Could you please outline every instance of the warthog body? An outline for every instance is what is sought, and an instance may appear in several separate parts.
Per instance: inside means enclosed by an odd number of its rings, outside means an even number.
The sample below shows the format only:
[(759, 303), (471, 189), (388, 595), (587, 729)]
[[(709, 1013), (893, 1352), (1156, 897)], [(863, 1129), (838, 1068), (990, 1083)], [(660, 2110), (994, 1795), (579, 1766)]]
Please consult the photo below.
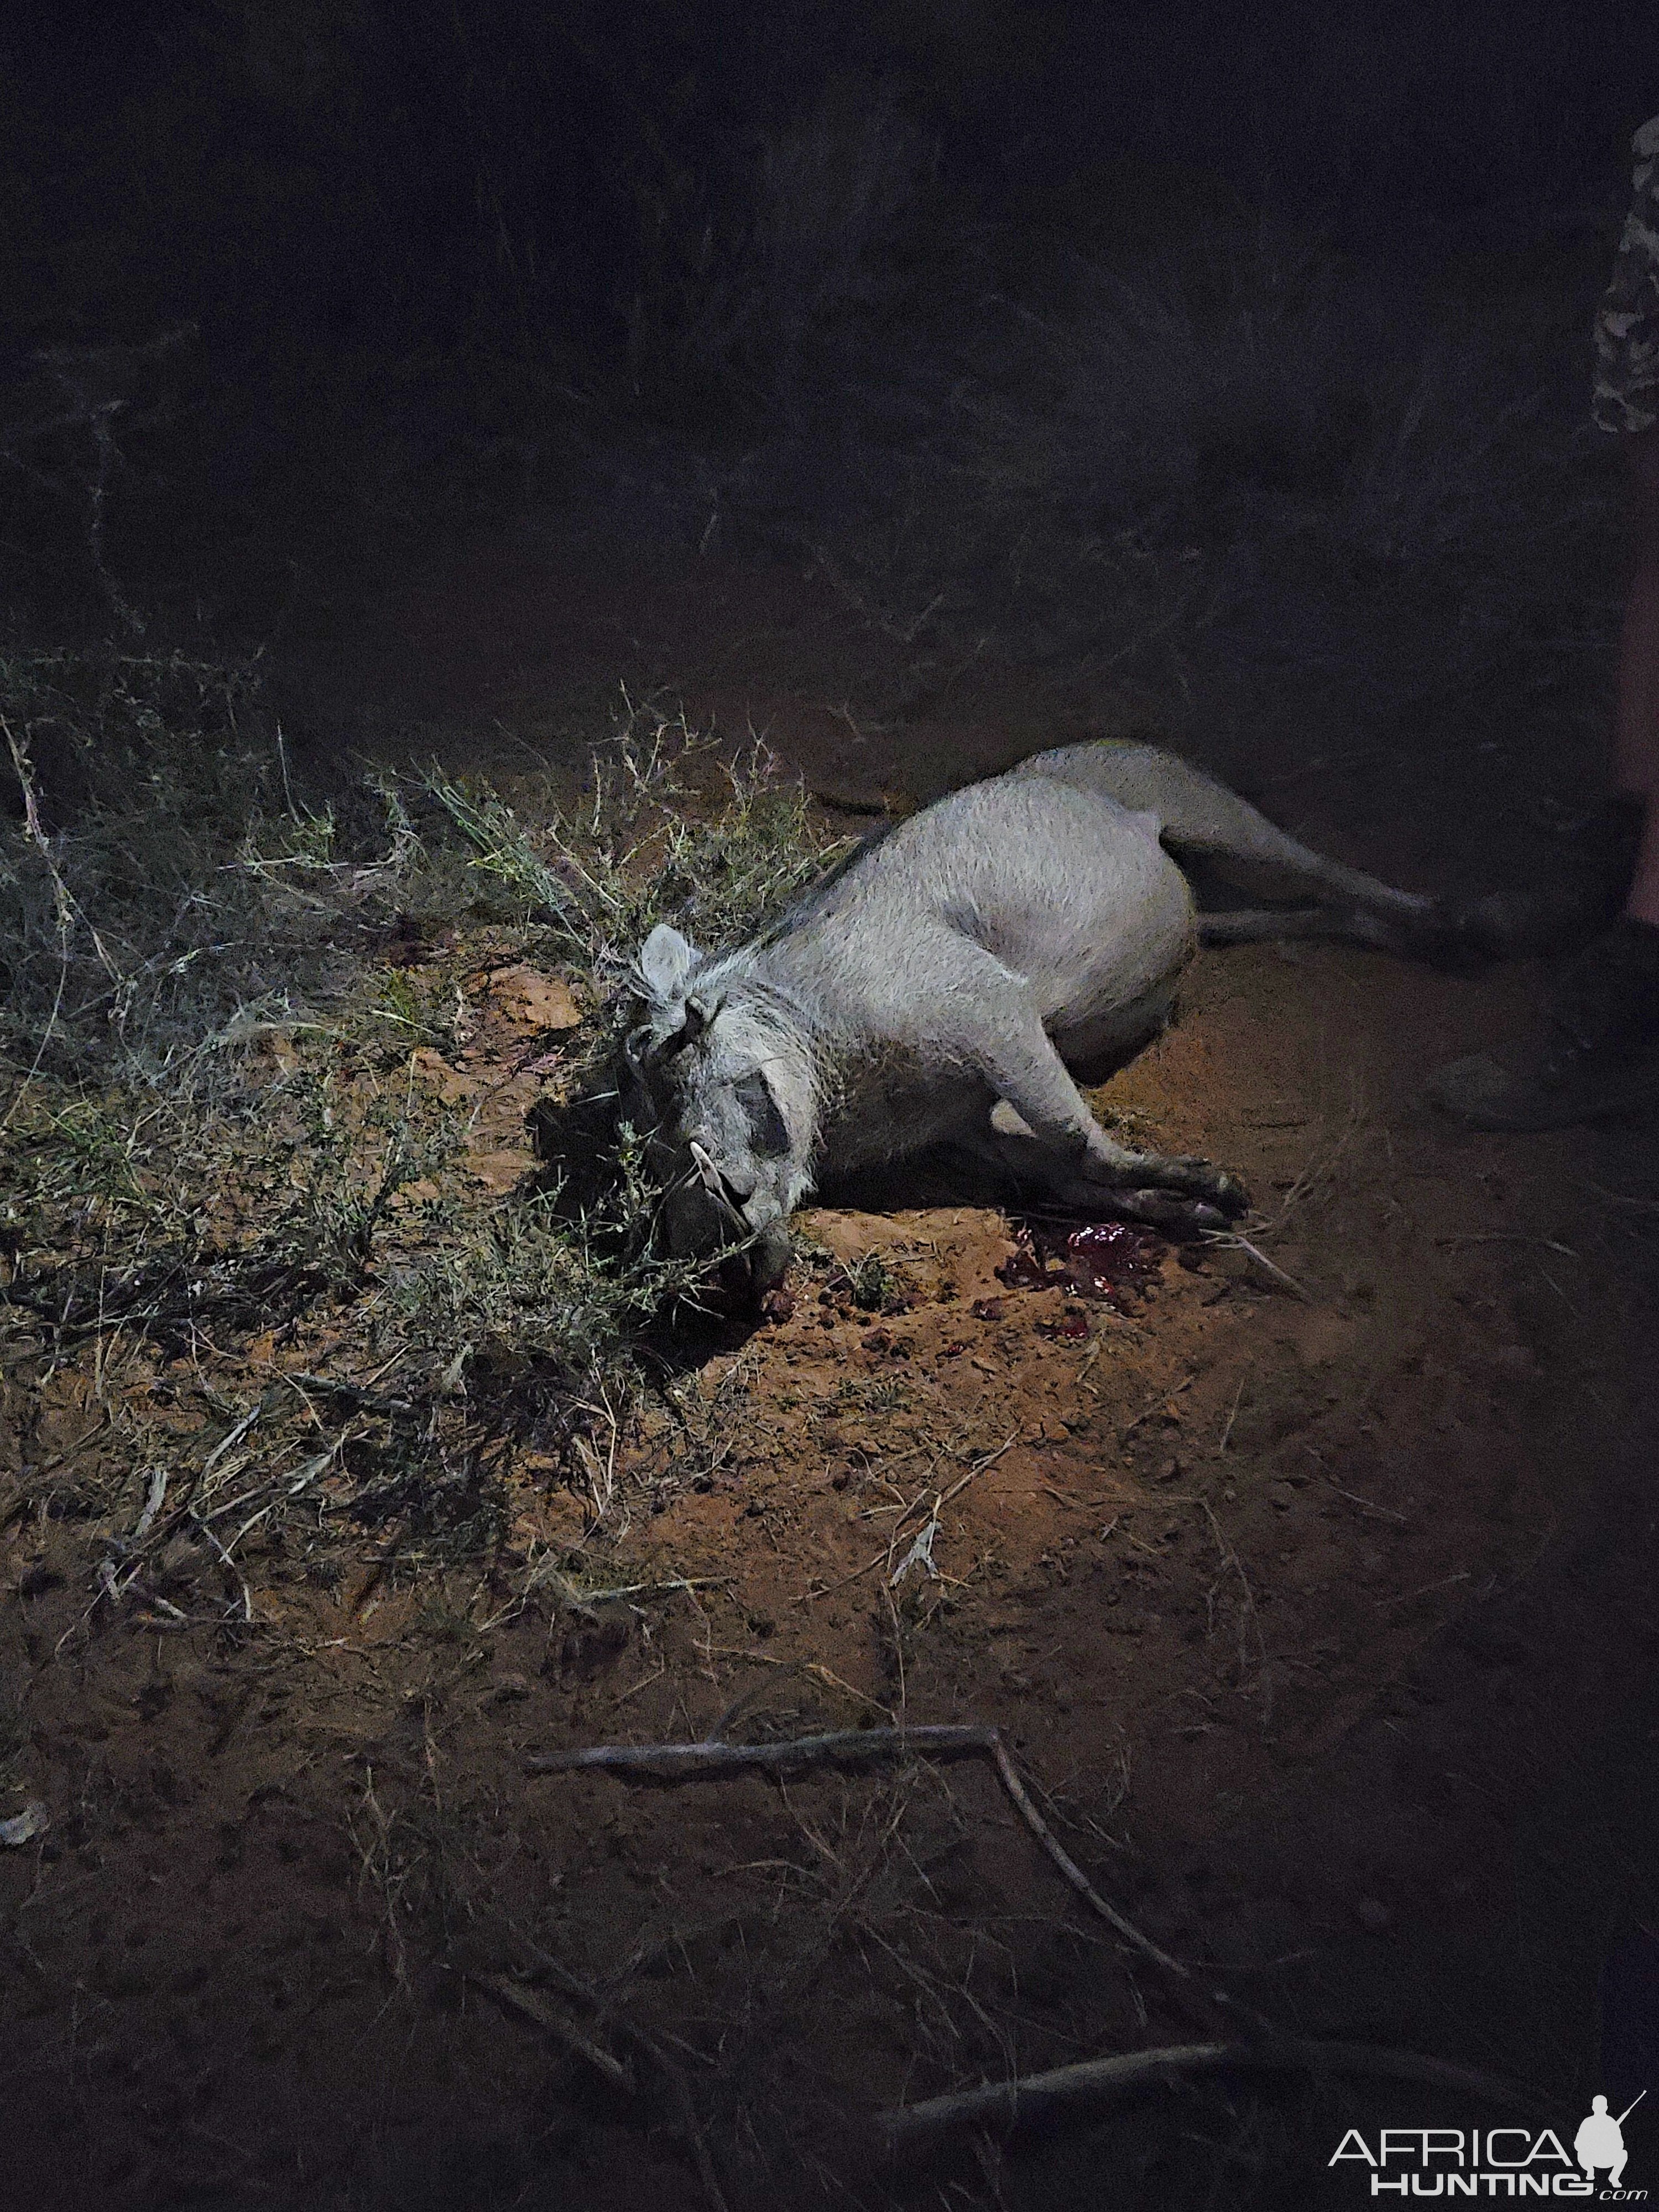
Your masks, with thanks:
[[(1188, 1231), (1220, 1226), (1247, 1204), (1239, 1185), (1205, 1161), (1133, 1152), (1105, 1133), (1079, 1092), (1073, 1071), (1096, 1081), (1129, 1061), (1169, 1023), (1180, 977), (1198, 944), (1280, 934), (1332, 934), (1413, 951), (1440, 934), (1436, 905), (1322, 858), (1285, 836), (1234, 794), (1175, 757), (1147, 745), (1107, 741), (1057, 749), (941, 800), (868, 842), (745, 945), (708, 955), (666, 924), (653, 930), (638, 956), (638, 1022), (626, 1040), (618, 1083), (622, 1117), (650, 1137), (664, 1182), (670, 1249), (690, 1255), (747, 1241), (754, 1288), (775, 1284), (788, 1264), (787, 1217), (819, 1182), (952, 1140), (1068, 1205)], [(1306, 902), (1300, 908), (1199, 915), (1182, 861), (1200, 861), (1257, 896)]]

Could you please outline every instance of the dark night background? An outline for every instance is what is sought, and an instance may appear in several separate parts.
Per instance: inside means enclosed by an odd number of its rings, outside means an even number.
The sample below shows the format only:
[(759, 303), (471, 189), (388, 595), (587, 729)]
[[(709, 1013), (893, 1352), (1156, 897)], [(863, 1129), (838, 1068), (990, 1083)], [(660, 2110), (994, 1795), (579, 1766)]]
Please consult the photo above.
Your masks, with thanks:
[(1123, 162), (1186, 167), (1249, 197), (1279, 196), (1359, 246), (1425, 238), (1481, 212), (1516, 223), (1553, 203), (1603, 200), (1623, 187), (1626, 139), (1651, 100), (1652, 19), (1640, 5), (1448, 9), (1437, 5), (1117, 6), (447, 7), (416, 0), (406, 6), (57, 8), (5, 32), (6, 301), (19, 343), (146, 336), (168, 321), (200, 317), (216, 343), (280, 337), (352, 345), (537, 343), (603, 363), (623, 348), (631, 305), (669, 263), (686, 286), (712, 233), (708, 281), (726, 280), (755, 209), (754, 175), (769, 139), (836, 90), (854, 107), (890, 88), (917, 127), (939, 133), (942, 155), (931, 214), (954, 225), (1064, 220)]
[[(1427, 259), (1478, 236), (1512, 242), (1614, 210), (1626, 185), (1627, 135), (1652, 102), (1653, 21), (1641, 4), (1273, 6), (724, 5), (283, 5), (58, 6), (0, 32), (6, 214), (0, 287), (14, 365), (38, 346), (143, 341), (183, 321), (198, 324), (222, 418), (203, 426), (257, 477), (260, 440), (301, 438), (341, 380), (337, 365), (420, 362), (428, 389), (482, 355), (643, 416), (730, 437), (788, 408), (791, 343), (830, 322), (884, 314), (889, 344), (915, 343), (915, 286), (976, 234), (1007, 261), (1065, 240), (1088, 248), (1122, 203), (1189, 192), (1284, 209), (1356, 253)], [(819, 235), (767, 238), (764, 172), (792, 127), (825, 115), (848, 129), (891, 109), (887, 143), (861, 138), (877, 212), (861, 218), (850, 178)], [(866, 256), (858, 283), (836, 258)]]
[[(513, 1356), (441, 1384), (408, 1468), (361, 1365), (319, 1401), (361, 1460), (313, 1578), (273, 1538), (237, 1617), (213, 1559), (167, 1585), (179, 1635), (83, 1637), (97, 1544), (124, 1562), (143, 1420), (178, 1436), (185, 1357), (140, 1315), (114, 1470), (69, 1464), (102, 1401), (106, 1280), (169, 1296), (237, 1267), (212, 1242), (266, 1115), (278, 1227), (320, 1158), (337, 1096), (416, 1095), (411, 1054), (459, 1065), (477, 939), (616, 988), (556, 936), (570, 875), (490, 849), (492, 778), (544, 827), (643, 731), (721, 781), (759, 735), (839, 836), (1042, 746), (1085, 734), (1153, 734), (1346, 860), (1437, 894), (1566, 880), (1601, 791), (1625, 563), (1616, 442), (1589, 424), (1591, 322), (1628, 204), (1632, 131), (1659, 107), (1654, 0), (57, 0), (0, 19), (0, 1261), (62, 1291), (12, 1369), (0, 1362), (0, 1784), (24, 1789), (31, 1745), (55, 1822), (36, 1873), (0, 1851), (0, 2101), (22, 2081), (30, 2191), (64, 2205), (488, 2211), (786, 2202), (845, 2102), (769, 2027), (756, 1990), (841, 2002), (830, 1942), (751, 1980), (709, 1965), (685, 2045), (699, 2109), (609, 2103), (598, 2077), (472, 1996), (495, 1881), (553, 1947), (617, 1960), (645, 1923), (647, 1873), (525, 1801), (518, 1728), (678, 1725), (646, 1698), (617, 1721), (549, 1626), (544, 1661), (473, 1698), (483, 1632), (461, 1613), (374, 1646), (403, 1768), (302, 1758), (258, 1634), (480, 1565), (483, 1443), (428, 1522), (440, 1425), (522, 1413), (517, 1276), (487, 1316)], [(1401, 1101), (1425, 1067), (1531, 1018), (1536, 965), (1466, 982), (1324, 951), (1266, 975), (1258, 1024), (1217, 985), (1217, 1066), (1346, 1119), (1344, 1213), (1297, 1158), (1271, 1187), (1375, 1366), (1261, 1355), (1264, 1395), (1219, 1448), (1145, 1476), (1212, 1485), (1250, 1530), (1308, 1532), (1279, 1465), (1313, 1424), (1340, 1421), (1360, 1471), (1338, 1565), (1281, 1676), (1279, 1736), (1237, 1681), (1124, 1692), (1139, 1792), (1071, 1843), (1127, 1884), (1133, 1822), (1158, 1836), (1143, 1901), (1176, 1944), (1261, 1949), (1242, 2000), (1310, 2032), (1467, 2056), (1577, 2115), (1604, 2078), (1627, 2101), (1658, 2048), (1650, 1449), (1659, 1161), (1650, 1131), (1528, 1153), (1453, 1136)], [(1334, 2203), (1320, 2147), (1334, 2106), (1218, 2087), (982, 2172), (860, 2200), (1021, 2210)], [(1211, 2032), (1072, 1942), (1046, 1900), (1006, 2035), (1048, 2063), (1085, 2049)], [(222, 1436), (293, 1251), (226, 1294), (191, 1437)], [(1039, 1715), (1042, 1640), (927, 1662), (948, 1699)], [(961, 1987), (914, 2078), (938, 2087), (1015, 2049)], [(304, 1275), (341, 1345), (377, 1296), (378, 1216), (325, 1282)], [(1516, 1528), (1510, 1456), (1561, 1451), (1559, 1523)], [(743, 912), (725, 848), (675, 891)], [(1229, 1136), (1285, 1167), (1273, 1102)], [(1223, 1817), (1205, 1760), (1266, 1776)], [(124, 1931), (200, 1879), (136, 1964)], [(1659, 2080), (1630, 2132), (1659, 2177)]]

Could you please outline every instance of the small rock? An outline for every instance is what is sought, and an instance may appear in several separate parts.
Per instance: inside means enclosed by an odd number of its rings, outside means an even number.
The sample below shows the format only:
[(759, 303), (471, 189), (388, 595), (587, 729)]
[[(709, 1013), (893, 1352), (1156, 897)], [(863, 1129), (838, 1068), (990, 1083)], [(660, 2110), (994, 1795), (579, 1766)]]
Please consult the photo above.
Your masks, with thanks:
[(50, 1814), (45, 1804), (38, 1800), (30, 1800), (17, 1815), (0, 1822), (0, 1847), (19, 1848), (43, 1832), (50, 1825)]

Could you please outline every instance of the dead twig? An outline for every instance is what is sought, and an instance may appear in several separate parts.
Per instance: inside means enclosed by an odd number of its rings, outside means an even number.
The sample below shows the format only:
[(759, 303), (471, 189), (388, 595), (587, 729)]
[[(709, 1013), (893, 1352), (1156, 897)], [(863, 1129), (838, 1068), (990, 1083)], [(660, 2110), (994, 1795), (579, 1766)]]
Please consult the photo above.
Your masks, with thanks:
[(145, 1502), (134, 1528), (131, 1542), (140, 1543), (147, 1537), (165, 1500), (168, 1484), (168, 1473), (163, 1467), (150, 1470)]
[[(887, 1546), (834, 1583), (821, 1589), (805, 1591), (793, 1601), (803, 1605), (838, 1592), (884, 1563), (891, 1567), (898, 1532), (922, 1507), (928, 1492), (925, 1490), (896, 1517)], [(939, 1513), (975, 1479), (1009, 1450), (1019, 1438), (1016, 1431), (994, 1449), (976, 1461), (948, 1490), (936, 1497), (931, 1516), (936, 1526)]]
[(1221, 1432), (1214, 1454), (1217, 1460), (1224, 1456), (1242, 1402), (1243, 1390), (1249, 1379), (1249, 1368), (1241, 1376), (1232, 1404)]
[[(1238, 1622), (1239, 1688), (1243, 1688), (1249, 1668), (1250, 1634), (1255, 1632), (1259, 1667), (1266, 1674), (1266, 1653), (1251, 1583), (1236, 1550), (1224, 1534), (1208, 1499), (1200, 1497), (1197, 1501), (1206, 1517), (1218, 1554), (1224, 1575), (1230, 1569), (1237, 1577), (1241, 1590)], [(1264, 1709), (1262, 1727), (1267, 1725), (1267, 1713)]]
[(204, 1462), (201, 1471), (201, 1480), (205, 1480), (222, 1460), (239, 1444), (258, 1420), (264, 1409), (263, 1401), (257, 1401), (212, 1450)]
[(1433, 1241), (1437, 1246), (1445, 1247), (1491, 1243), (1515, 1243), (1543, 1249), (1564, 1256), (1577, 1259), (1583, 1256), (1574, 1249), (1548, 1237), (1516, 1231), (1486, 1231), (1436, 1236)]
[(1312, 1293), (1266, 1255), (1254, 1241), (1235, 1231), (1207, 1234), (1203, 1241), (1212, 1249), (1236, 1249), (1244, 1253), (1299, 1301), (1313, 1303)]
[(1103, 1918), (1132, 1947), (1182, 1979), (1190, 1979), (1190, 1969), (1158, 1947), (1098, 1894), (1051, 1832), (1026, 1791), (1011, 1760), (999, 1731), (992, 1731), (989, 1748), (1002, 1784), (1018, 1813), (1061, 1875), (1097, 1915)]
[(728, 2201), (721, 2189), (684, 2069), (664, 2050), (657, 2039), (641, 2036), (641, 2045), (663, 2073), (673, 2092), (704, 2196), (711, 2212), (729, 2212)]
[(1195, 2074), (1234, 2071), (1285, 2071), (1361, 2075), (1426, 2083), (1502, 2106), (1524, 2107), (1528, 2102), (1516, 2087), (1496, 2075), (1428, 2057), (1376, 2045), (1281, 2038), (1255, 2044), (1212, 2043), (1165, 2046), (1085, 2061), (1035, 2075), (987, 2084), (879, 2114), (876, 2124), (879, 2147), (889, 2160), (915, 2159), (969, 2129), (1006, 2133), (1041, 2118), (1080, 2117), (1153, 2087), (1176, 2087)]
[(1585, 1187), (1607, 1204), (1623, 1206), (1646, 1212), (1659, 1212), (1659, 1197), (1612, 1191), (1589, 1179), (1584, 1179)]
[(204, 1538), (217, 1556), (222, 1566), (237, 1584), (244, 1623), (252, 1625), (254, 1613), (250, 1588), (231, 1555), (213, 1530), (192, 1511), (185, 1515), (186, 1522)]
[[(1017, 1431), (1009, 1435), (1001, 1444), (974, 1462), (964, 1474), (939, 1497), (935, 1512), (951, 1503), (969, 1484), (1013, 1447), (1018, 1438)], [(910, 1516), (908, 1512), (902, 1519), (900, 1524)], [(914, 1505), (908, 1511), (912, 1514), (917, 1508)]]
[(750, 1745), (727, 1743), (715, 1736), (690, 1743), (591, 1747), (533, 1758), (525, 1766), (530, 1776), (585, 1769), (665, 1781), (723, 1778), (742, 1771), (785, 1774), (809, 1765), (884, 1763), (920, 1754), (937, 1758), (988, 1755), (1015, 1809), (1068, 1884), (1132, 1948), (1184, 1982), (1191, 1979), (1191, 1969), (1166, 1953), (1100, 1896), (1049, 1830), (1017, 1773), (998, 1728), (972, 1723), (925, 1724), (834, 1731), (786, 1741)]
[(1409, 1516), (1368, 1500), (1332, 1481), (1329, 1486), (1338, 1495), (1354, 1504), (1363, 1513), (1404, 1526), (1409, 1525)]
[(467, 1978), (538, 2025), (628, 2095), (635, 2095), (636, 2085), (631, 2070), (565, 2018), (541, 1993), (505, 1974), (472, 1974)]

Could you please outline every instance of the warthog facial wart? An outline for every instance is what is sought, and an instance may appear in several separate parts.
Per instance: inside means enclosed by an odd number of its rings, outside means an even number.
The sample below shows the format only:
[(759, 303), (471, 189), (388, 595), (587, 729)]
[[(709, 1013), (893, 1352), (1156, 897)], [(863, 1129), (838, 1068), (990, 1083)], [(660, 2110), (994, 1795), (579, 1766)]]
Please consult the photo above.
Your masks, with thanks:
[[(1079, 1094), (1073, 1073), (1097, 1081), (1132, 1060), (1170, 1022), (1179, 979), (1198, 945), (1289, 935), (1335, 935), (1404, 951), (1428, 951), (1458, 938), (1457, 923), (1435, 903), (1328, 860), (1288, 837), (1230, 791), (1172, 756), (1140, 744), (1106, 741), (1057, 749), (950, 796), (867, 842), (744, 945), (710, 954), (665, 923), (651, 931), (636, 957), (636, 1016), (617, 1069), (621, 1118), (641, 1134), (663, 1185), (665, 1241), (679, 1256), (743, 1249), (756, 1295), (780, 1282), (789, 1263), (788, 1217), (820, 1182), (953, 1141), (1063, 1205), (1188, 1234), (1221, 1227), (1247, 1209), (1241, 1184), (1204, 1160), (1134, 1152), (1108, 1135)], [(1251, 896), (1298, 904), (1200, 914), (1182, 863), (1195, 861)]]

